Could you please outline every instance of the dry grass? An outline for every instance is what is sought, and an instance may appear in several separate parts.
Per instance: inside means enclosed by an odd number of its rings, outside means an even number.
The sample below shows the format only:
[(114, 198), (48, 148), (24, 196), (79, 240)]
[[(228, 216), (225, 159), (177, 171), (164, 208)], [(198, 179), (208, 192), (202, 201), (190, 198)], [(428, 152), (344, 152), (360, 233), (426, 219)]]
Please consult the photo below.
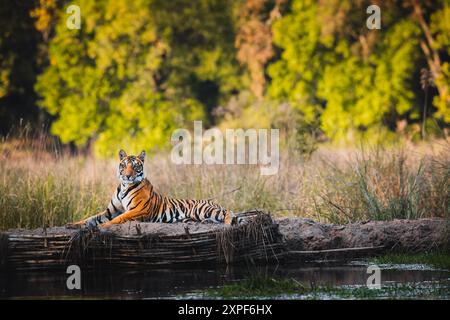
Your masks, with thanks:
[[(217, 202), (237, 212), (253, 209), (263, 209), (277, 215), (294, 215), (308, 217), (324, 222), (342, 223), (370, 220), (386, 220), (398, 218), (449, 217), (450, 207), (450, 148), (447, 141), (430, 144), (385, 150), (381, 148), (368, 151), (321, 148), (308, 159), (295, 155), (283, 153), (279, 173), (272, 176), (261, 176), (258, 167), (245, 165), (212, 166), (186, 165), (175, 165), (171, 163), (169, 154), (149, 155), (146, 164), (147, 176), (159, 191), (174, 197), (187, 198), (213, 198)], [(95, 213), (103, 209), (117, 185), (116, 174), (117, 160), (100, 161), (87, 156), (72, 156), (43, 140), (35, 145), (15, 139), (7, 139), (0, 144), (0, 229), (23, 227), (27, 228), (60, 225)]]

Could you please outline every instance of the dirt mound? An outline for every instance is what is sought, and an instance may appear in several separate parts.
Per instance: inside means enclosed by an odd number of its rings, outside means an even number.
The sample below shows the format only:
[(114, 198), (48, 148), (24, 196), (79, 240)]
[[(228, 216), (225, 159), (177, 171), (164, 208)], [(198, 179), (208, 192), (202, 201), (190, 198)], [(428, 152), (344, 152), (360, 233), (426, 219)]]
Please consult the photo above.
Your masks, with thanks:
[[(279, 231), (288, 250), (321, 250), (362, 247), (374, 247), (383, 246), (387, 250), (410, 251), (422, 251), (439, 248), (443, 248), (449, 245), (450, 235), (450, 221), (441, 219), (400, 220), (388, 221), (374, 221), (362, 223), (353, 223), (345, 225), (325, 224), (308, 219), (291, 217), (275, 219), (279, 227)], [(168, 236), (183, 236), (207, 232), (224, 231), (231, 226), (222, 224), (189, 222), (185, 223), (152, 223), (128, 222), (123, 224), (111, 226), (100, 230), (123, 238), (145, 235)], [(19, 229), (9, 230), (5, 232), (16, 236), (38, 237), (45, 236), (72, 236), (77, 230), (62, 227), (55, 227), (46, 229), (39, 228), (33, 230)]]
[(309, 219), (299, 218), (282, 218), (275, 221), (279, 224), (279, 231), (284, 237), (285, 242), (289, 250), (322, 250), (359, 247), (373, 247), (384, 246), (387, 250), (406, 251), (423, 251), (433, 249), (441, 249), (447, 246), (449, 242), (450, 221), (442, 219), (401, 220), (387, 221), (374, 221), (363, 223), (354, 223), (345, 225), (325, 224), (319, 223)]

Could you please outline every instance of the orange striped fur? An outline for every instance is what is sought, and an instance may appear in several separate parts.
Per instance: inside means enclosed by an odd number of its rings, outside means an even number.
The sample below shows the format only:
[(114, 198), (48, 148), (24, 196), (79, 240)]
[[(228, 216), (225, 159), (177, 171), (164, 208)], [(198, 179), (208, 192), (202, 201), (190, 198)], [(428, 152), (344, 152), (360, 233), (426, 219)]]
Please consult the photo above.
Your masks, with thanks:
[(109, 204), (103, 212), (67, 226), (74, 227), (85, 225), (90, 227), (94, 226), (98, 226), (102, 227), (114, 224), (118, 224), (137, 219), (142, 221), (171, 223), (189, 221), (196, 221), (198, 222), (207, 221), (230, 224), (232, 223), (233, 213), (213, 202), (208, 200), (174, 199), (162, 195), (155, 191), (153, 186), (144, 174), (144, 163), (145, 153), (143, 150), (139, 156), (128, 156), (122, 149), (119, 153), (120, 161), (118, 174), (121, 182), (113, 195)]

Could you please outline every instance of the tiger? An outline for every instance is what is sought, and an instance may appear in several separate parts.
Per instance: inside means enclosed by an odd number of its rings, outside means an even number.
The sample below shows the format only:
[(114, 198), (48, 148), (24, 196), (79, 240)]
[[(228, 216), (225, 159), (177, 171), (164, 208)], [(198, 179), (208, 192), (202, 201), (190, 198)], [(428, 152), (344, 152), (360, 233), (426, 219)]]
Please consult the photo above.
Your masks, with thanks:
[(161, 194), (157, 192), (151, 182), (146, 177), (144, 170), (145, 151), (143, 151), (137, 156), (129, 155), (123, 150), (119, 150), (119, 157), (120, 160), (117, 173), (120, 184), (114, 192), (108, 205), (105, 210), (95, 215), (77, 222), (67, 224), (66, 227), (70, 228), (91, 227), (99, 227), (101, 228), (134, 220), (149, 222), (171, 223), (192, 221), (199, 222), (206, 222), (223, 223), (229, 225), (236, 223), (237, 219), (234, 219), (234, 213), (209, 200), (175, 199)]

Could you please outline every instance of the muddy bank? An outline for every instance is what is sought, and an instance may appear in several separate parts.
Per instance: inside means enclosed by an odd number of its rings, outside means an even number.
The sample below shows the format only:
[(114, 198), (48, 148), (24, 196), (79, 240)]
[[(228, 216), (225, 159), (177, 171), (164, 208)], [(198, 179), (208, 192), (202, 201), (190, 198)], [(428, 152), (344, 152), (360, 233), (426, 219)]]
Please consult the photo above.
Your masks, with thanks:
[(450, 236), (450, 224), (449, 220), (439, 219), (402, 220), (386, 221), (374, 221), (363, 223), (355, 223), (344, 225), (324, 224), (316, 222), (310, 219), (298, 218), (281, 218), (276, 220), (279, 226), (279, 231), (283, 236), (287, 250), (310, 251), (362, 247), (378, 247), (382, 246), (386, 251), (401, 251), (414, 252), (448, 248)]
[(448, 248), (449, 240), (449, 221), (435, 219), (411, 220), (398, 220), (387, 222), (372, 222), (343, 225), (324, 224), (302, 218), (282, 218), (273, 220), (269, 215), (261, 213), (249, 222), (236, 226), (229, 226), (221, 224), (183, 223), (167, 224), (130, 222), (105, 228), (89, 230), (76, 230), (60, 227), (30, 230), (19, 229), (0, 232), (0, 269), (4, 268), (12, 270), (34, 270), (58, 268), (73, 263), (83, 266), (141, 268), (181, 265), (257, 263), (263, 263), (287, 261), (299, 262), (344, 260), (394, 251), (414, 252)]
[[(442, 249), (450, 243), (450, 220), (439, 219), (401, 220), (387, 221), (374, 221), (362, 223), (353, 223), (345, 225), (329, 224), (320, 223), (310, 219), (294, 217), (274, 219), (287, 250), (309, 251), (366, 247), (378, 247), (382, 246), (387, 250), (410, 251), (414, 252), (435, 249)], [(147, 223), (131, 221), (120, 225), (116, 225), (105, 228), (99, 232), (111, 234), (119, 237), (128, 238), (140, 237), (148, 235), (166, 237), (184, 237), (195, 234), (214, 232), (223, 232), (231, 227), (223, 224), (189, 222), (185, 223)], [(3, 233), (7, 235), (32, 237), (59, 236), (73, 236), (78, 230), (61, 227), (54, 227), (45, 229), (39, 228), (31, 230), (23, 229), (9, 230)]]
[(277, 225), (267, 213), (259, 212), (247, 223), (234, 226), (206, 223), (177, 223), (173, 224), (129, 222), (104, 228), (82, 229), (69, 229), (62, 227), (29, 230), (21, 229), (9, 230), (0, 234), (0, 269), (17, 270), (57, 269), (72, 264), (93, 268), (153, 268), (165, 266), (231, 264), (261, 261), (267, 262), (278, 261), (286, 252)]

